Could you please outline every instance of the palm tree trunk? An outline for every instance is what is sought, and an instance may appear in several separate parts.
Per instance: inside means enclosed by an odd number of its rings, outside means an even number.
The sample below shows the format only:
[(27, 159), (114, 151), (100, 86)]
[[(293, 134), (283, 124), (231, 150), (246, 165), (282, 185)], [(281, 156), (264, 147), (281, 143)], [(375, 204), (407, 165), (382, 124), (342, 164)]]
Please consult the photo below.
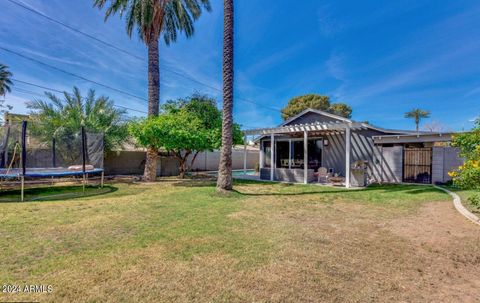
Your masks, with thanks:
[(217, 184), (217, 191), (222, 192), (232, 190), (232, 148), (233, 136), (232, 132), (233, 118), (233, 92), (234, 70), (234, 42), (233, 38), (234, 28), (234, 0), (224, 0), (224, 34), (223, 57), (223, 109), (222, 132), (222, 142)]
[[(152, 38), (148, 43), (147, 48), (148, 46), (148, 117), (158, 116), (159, 110), (159, 95), (160, 91), (159, 82), (159, 51), (158, 38)], [(156, 180), (157, 170), (157, 166), (158, 150), (153, 147), (147, 147), (146, 160), (144, 172), (144, 181), (148, 182), (152, 182)]]

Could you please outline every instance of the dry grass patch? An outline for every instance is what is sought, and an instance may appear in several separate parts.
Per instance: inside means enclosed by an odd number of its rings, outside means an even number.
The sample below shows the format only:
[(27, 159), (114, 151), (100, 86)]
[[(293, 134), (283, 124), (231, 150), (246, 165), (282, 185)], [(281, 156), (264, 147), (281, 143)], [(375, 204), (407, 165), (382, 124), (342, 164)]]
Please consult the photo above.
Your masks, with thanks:
[(429, 187), (407, 186), (378, 186), (360, 191), (348, 191), (334, 188), (246, 182), (236, 183), (237, 192), (226, 197), (215, 195), (214, 183), (207, 181), (181, 182), (147, 185), (117, 185), (119, 190), (107, 196), (67, 201), (33, 203), (1, 204), (0, 235), (7, 236), (7, 241), (0, 242), (4, 257), (0, 261), (0, 281), (8, 283), (30, 283), (53, 284), (54, 292), (50, 294), (0, 294), (0, 301), (15, 300), (114, 302), (286, 302), (440, 301), (475, 301), (478, 297), (478, 280), (473, 277), (478, 266), (479, 231), (451, 209), (449, 196)]

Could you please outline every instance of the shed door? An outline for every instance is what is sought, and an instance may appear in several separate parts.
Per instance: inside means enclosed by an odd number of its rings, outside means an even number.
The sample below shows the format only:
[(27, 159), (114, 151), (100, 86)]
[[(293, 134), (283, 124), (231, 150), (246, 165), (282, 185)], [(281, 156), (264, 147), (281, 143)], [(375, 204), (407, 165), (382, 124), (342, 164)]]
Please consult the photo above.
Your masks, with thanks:
[(432, 175), (432, 148), (404, 148), (403, 182), (414, 183), (419, 183), (430, 184), (432, 181), (431, 173)]

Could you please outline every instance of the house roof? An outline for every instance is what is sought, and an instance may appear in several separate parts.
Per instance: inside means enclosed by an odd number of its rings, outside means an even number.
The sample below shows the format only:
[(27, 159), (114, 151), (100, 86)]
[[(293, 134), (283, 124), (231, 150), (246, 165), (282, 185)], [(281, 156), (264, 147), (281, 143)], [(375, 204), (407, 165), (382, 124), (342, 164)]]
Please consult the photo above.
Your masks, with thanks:
[(374, 143), (377, 144), (407, 143), (442, 142), (448, 142), (452, 140), (453, 135), (458, 134), (458, 132), (436, 133), (420, 133), (400, 135), (389, 135), (373, 136)]
[[(306, 130), (308, 131), (319, 130), (337, 130), (335, 131), (343, 130), (347, 127), (354, 129), (370, 129), (389, 134), (408, 135), (417, 134), (417, 132), (404, 130), (399, 130), (387, 129), (371, 125), (370, 123), (358, 122), (338, 115), (315, 109), (309, 108), (304, 110), (300, 113), (285, 121), (276, 127), (252, 129), (243, 131), (245, 135), (261, 135), (255, 141), (259, 140), (265, 135), (273, 133), (285, 133), (298, 132)], [(309, 113), (313, 113), (331, 118), (337, 120), (336, 122), (322, 122), (298, 124), (292, 124), (292, 122)], [(419, 132), (422, 133), (429, 133), (427, 132)]]
[(320, 115), (326, 116), (334, 119), (346, 122), (353, 122), (353, 121), (344, 117), (316, 109), (308, 108), (298, 114), (290, 118), (281, 124), (280, 126), (282, 126), (286, 125), (299, 118), (306, 114), (311, 112), (316, 113)]

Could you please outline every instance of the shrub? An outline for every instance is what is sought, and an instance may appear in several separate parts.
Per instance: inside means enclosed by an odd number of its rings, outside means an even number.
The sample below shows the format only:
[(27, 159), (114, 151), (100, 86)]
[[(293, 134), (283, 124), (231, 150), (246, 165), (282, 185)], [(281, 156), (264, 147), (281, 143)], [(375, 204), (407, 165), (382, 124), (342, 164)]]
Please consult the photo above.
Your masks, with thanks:
[(478, 161), (472, 160), (467, 160), (464, 165), (459, 166), (457, 170), (448, 173), (450, 177), (451, 176), (453, 180), (453, 184), (457, 187), (463, 189), (476, 189), (480, 188), (480, 166)]
[(472, 194), (468, 199), (469, 202), (472, 207), (476, 210), (480, 211), (480, 194)]

